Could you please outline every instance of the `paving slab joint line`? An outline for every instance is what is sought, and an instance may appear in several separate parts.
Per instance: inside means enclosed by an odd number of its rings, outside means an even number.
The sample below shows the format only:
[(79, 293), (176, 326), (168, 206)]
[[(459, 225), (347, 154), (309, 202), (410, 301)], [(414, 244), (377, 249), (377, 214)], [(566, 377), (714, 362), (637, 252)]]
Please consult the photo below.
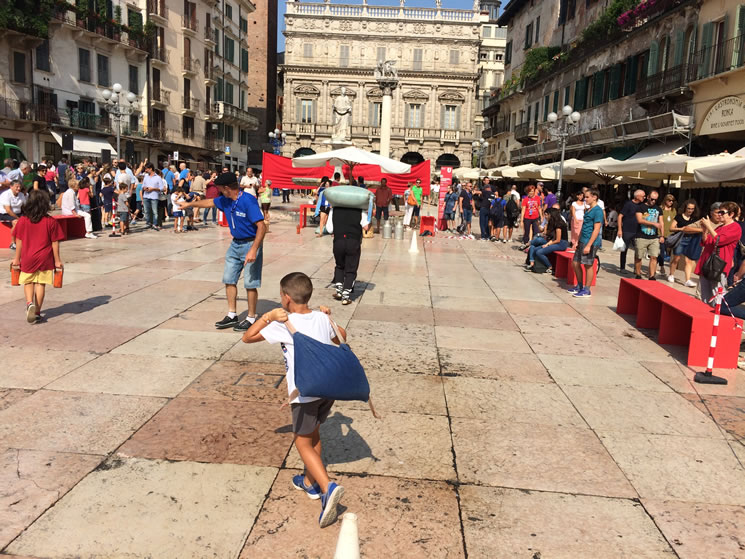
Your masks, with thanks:
[[(444, 383), (439, 347), (437, 344), (437, 333), (435, 327), (435, 348), (437, 353), (438, 375), (440, 379), (446, 414), (451, 442), (451, 450), (453, 467), (456, 478), (454, 482), (447, 482), (453, 486), (458, 508), (459, 524), (464, 559), (468, 559), (468, 550), (466, 542), (463, 514), (461, 503), (460, 488), (461, 483), (457, 465), (457, 458), (454, 443), (452, 423), (452, 418), (449, 409), (447, 394)], [(431, 287), (430, 276), (427, 270), (428, 287), (430, 292), (430, 306), (433, 308), (432, 292)], [(425, 267), (428, 268), (427, 262), (428, 257), (425, 249)]]

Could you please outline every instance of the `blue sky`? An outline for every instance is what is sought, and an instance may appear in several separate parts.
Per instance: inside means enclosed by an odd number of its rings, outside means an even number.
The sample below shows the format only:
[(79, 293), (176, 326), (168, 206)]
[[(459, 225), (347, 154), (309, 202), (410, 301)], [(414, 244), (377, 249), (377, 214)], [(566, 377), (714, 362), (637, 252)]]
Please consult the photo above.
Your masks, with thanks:
[[(278, 52), (284, 51), (284, 36), (282, 32), (284, 28), (285, 0), (278, 0), (279, 17), (278, 18)], [(442, 0), (442, 7), (453, 9), (471, 9), (473, 5), (473, 0)], [(435, 7), (435, 0), (406, 0), (406, 6), (427, 7)], [(368, 0), (368, 4), (371, 5), (397, 6), (399, 4), (398, 0)], [(362, 5), (362, 0), (350, 0), (347, 2), (334, 1), (333, 3), (344, 3)], [(506, 5), (506, 1), (503, 1), (503, 5)]]

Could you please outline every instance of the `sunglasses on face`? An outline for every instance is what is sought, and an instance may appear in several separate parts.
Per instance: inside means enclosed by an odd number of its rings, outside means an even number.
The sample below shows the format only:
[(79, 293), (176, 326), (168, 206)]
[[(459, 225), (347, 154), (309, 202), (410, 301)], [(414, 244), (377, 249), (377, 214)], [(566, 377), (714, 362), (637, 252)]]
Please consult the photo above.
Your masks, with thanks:
[(727, 211), (723, 210), (718, 210), (712, 213), (719, 215), (724, 215), (728, 213)]

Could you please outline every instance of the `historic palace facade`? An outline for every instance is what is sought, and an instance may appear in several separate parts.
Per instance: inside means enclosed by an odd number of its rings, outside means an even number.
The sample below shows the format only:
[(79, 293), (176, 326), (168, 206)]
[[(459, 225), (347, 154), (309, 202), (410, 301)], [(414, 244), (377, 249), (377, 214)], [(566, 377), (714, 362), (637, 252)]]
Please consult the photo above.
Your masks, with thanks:
[(471, 166), (471, 144), (476, 138), (475, 124), (481, 113), (478, 101), (480, 14), (478, 3), (472, 10), (408, 7), (403, 4), (393, 7), (305, 2), (287, 2), (285, 19), (284, 102), (282, 127), (288, 138), (282, 153), (288, 157), (328, 150), (333, 126), (333, 104), (344, 88), (352, 102), (351, 141), (355, 146), (373, 151), (379, 150), (382, 94), (375, 80), (374, 71), (379, 61), (394, 61), (400, 82), (393, 92), (391, 146), (390, 157), (413, 163), (428, 159), (439, 165)]

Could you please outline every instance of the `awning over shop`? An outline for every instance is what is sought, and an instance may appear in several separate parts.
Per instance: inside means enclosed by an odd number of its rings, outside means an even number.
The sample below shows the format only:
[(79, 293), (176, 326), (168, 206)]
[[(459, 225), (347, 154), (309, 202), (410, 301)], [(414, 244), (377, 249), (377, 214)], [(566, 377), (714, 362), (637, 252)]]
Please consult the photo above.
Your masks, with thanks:
[[(73, 137), (73, 154), (80, 155), (85, 155), (95, 157), (101, 157), (101, 150), (109, 150), (112, 157), (118, 157), (117, 152), (105, 138), (96, 137), (74, 134)], [(52, 129), (51, 134), (59, 145), (62, 146), (62, 135)]]

